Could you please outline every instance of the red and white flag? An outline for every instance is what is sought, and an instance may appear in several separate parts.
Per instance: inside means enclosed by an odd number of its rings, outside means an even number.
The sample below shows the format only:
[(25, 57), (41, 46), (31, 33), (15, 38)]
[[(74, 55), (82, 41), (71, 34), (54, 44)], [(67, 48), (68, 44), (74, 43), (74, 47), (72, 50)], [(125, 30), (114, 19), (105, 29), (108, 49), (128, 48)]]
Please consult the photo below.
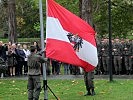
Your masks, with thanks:
[(63, 62), (78, 66), (82, 67), (86, 72), (92, 71), (97, 65), (98, 61), (97, 54), (97, 50), (95, 40), (95, 32), (91, 26), (81, 19), (57, 3), (53, 0), (47, 0), (47, 10), (46, 29), (46, 57), (57, 60)]

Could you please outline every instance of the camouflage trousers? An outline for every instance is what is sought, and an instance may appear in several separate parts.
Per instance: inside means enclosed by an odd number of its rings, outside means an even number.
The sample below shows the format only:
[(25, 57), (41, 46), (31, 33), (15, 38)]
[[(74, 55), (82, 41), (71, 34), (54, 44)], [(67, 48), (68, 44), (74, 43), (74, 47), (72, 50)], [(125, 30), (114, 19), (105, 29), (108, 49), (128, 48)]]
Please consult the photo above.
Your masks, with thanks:
[(106, 73), (108, 71), (109, 61), (109, 57), (105, 56), (103, 56), (102, 59), (103, 68)]
[(94, 89), (94, 81), (93, 83), (94, 76), (94, 72), (84, 72), (84, 80), (86, 88), (86, 90)]
[(125, 56), (124, 58), (125, 66), (126, 70), (132, 70), (132, 58), (129, 56)]
[(28, 91), (28, 100), (39, 100), (39, 97), (41, 89), (41, 85), (40, 76), (38, 75), (39, 76), (35, 76), (29, 75), (28, 78), (28, 83), (27, 87)]
[(121, 65), (122, 61), (121, 56), (114, 56), (114, 61), (113, 59), (114, 64), (115, 72), (117, 72), (120, 71), (118, 72), (122, 71), (122, 66)]

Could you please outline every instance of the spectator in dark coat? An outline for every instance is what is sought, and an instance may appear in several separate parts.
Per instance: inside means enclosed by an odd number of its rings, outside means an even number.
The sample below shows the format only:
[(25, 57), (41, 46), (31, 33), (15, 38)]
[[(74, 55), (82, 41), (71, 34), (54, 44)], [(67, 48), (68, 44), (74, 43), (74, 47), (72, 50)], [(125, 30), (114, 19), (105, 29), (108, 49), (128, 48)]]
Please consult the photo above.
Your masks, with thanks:
[(2, 41), (0, 41), (0, 56), (5, 62), (6, 58), (6, 50), (5, 46), (4, 46)]
[(17, 63), (18, 61), (17, 68), (17, 75), (22, 75), (22, 69), (24, 64), (24, 60), (26, 56), (23, 50), (21, 45), (19, 44), (18, 44), (16, 49), (15, 50), (17, 57)]

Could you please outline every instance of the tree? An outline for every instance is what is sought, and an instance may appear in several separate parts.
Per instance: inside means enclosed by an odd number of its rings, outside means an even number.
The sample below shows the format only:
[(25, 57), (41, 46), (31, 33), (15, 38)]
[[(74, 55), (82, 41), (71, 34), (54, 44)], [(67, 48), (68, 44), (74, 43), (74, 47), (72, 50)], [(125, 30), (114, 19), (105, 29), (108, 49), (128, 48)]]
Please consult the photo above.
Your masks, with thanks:
[(81, 18), (91, 25), (92, 26), (93, 26), (92, 13), (92, 0), (80, 0), (81, 6), (82, 4), (81, 9)]
[(9, 41), (13, 43), (17, 42), (17, 38), (16, 27), (16, 14), (15, 16), (16, 11), (15, 0), (8, 0), (8, 23), (9, 29), (8, 27), (9, 31)]
[(7, 22), (8, 22), (7, 13), (7, 2), (3, 0), (0, 2), (0, 13), (1, 11), (0, 18), (0, 33), (2, 33), (1, 35), (3, 36), (4, 35), (3, 32), (4, 33), (8, 34), (6, 32), (8, 31), (8, 27)]
[(118, 0), (114, 0), (112, 3), (112, 23), (113, 21), (112, 25), (113, 33), (114, 37), (118, 36), (122, 38), (125, 38), (132, 33), (131, 30), (133, 30), (133, 1), (131, 0), (122, 0), (124, 1)]
[[(56, 0), (57, 2), (73, 13), (80, 16), (82, 18), (91, 24), (93, 24), (95, 25), (95, 29), (97, 32), (99, 37), (109, 36), (108, 35), (108, 0)], [(22, 38), (25, 37), (40, 37), (40, 30), (39, 17), (39, 13), (38, 0), (16, 0), (16, 9), (17, 29), (17, 33), (16, 37), (18, 36)], [(133, 33), (132, 29), (133, 31), (133, 12), (132, 14), (133, 8), (133, 1), (131, 0), (112, 0), (112, 33), (113, 37), (119, 36), (120, 37), (127, 37), (127, 36), (132, 34)], [(2, 1), (2, 7), (0, 4), (0, 13), (1, 11), (0, 18), (0, 29), (1, 33), (4, 29), (5, 32), (7, 29), (7, 21), (8, 19), (6, 11), (12, 9), (7, 9), (8, 7), (8, 2), (6, 2), (7, 0), (3, 0)], [(43, 0), (44, 18), (44, 24), (46, 21), (45, 14), (46, 8), (45, 4), (45, 0)], [(11, 2), (13, 0), (8, 0), (9, 1)], [(93, 22), (92, 20), (93, 17)], [(89, 21), (91, 20), (92, 22)], [(45, 24), (44, 27), (45, 29)], [(86, 15), (86, 19), (85, 17)]]
[[(132, 23), (133, 25), (133, 16), (132, 18), (133, 14), (132, 12), (133, 10), (133, 1), (131, 0), (112, 0), (112, 10), (111, 8), (112, 12), (112, 34), (114, 38), (116, 37), (125, 38), (129, 35), (132, 34), (133, 27)], [(108, 0), (93, 0), (93, 7), (95, 8), (92, 8), (97, 10), (94, 10), (93, 15), (94, 22), (96, 26), (96, 30), (97, 30), (99, 36), (102, 37), (108, 36)]]
[[(17, 12), (16, 13), (17, 17), (16, 15), (17, 23), (17, 30), (19, 37), (23, 38), (24, 37), (40, 37), (40, 26), (39, 22), (40, 24), (39, 17), (39, 11), (38, 2), (35, 0), (16, 0), (17, 6), (16, 4), (16, 8)], [(45, 8), (44, 6), (43, 8)], [(43, 11), (45, 11), (44, 9)]]

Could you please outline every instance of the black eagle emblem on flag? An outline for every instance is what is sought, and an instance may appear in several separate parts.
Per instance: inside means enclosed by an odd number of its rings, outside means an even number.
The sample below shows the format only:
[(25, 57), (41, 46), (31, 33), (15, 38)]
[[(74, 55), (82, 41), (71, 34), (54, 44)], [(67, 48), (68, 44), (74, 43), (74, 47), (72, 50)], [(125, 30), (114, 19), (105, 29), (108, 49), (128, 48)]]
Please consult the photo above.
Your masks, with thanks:
[(79, 49), (82, 48), (83, 40), (82, 38), (77, 35), (79, 34), (73, 35), (72, 33), (68, 33), (68, 34), (67, 36), (69, 40), (72, 44), (75, 51), (79, 52)]

